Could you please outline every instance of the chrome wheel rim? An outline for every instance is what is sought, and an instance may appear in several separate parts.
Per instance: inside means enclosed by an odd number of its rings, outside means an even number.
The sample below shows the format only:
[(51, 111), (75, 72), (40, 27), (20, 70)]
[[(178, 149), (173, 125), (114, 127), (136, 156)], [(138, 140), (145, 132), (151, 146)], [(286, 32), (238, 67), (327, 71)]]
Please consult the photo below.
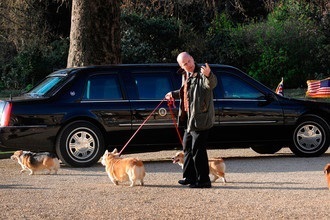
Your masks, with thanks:
[(305, 125), (300, 128), (297, 133), (296, 138), (298, 144), (302, 150), (310, 152), (318, 149), (320, 145), (321, 145), (323, 140), (323, 136), (321, 131), (317, 126), (309, 124), (310, 125)]
[(71, 158), (75, 161), (82, 161), (87, 162), (92, 160), (96, 154), (98, 141), (97, 137), (93, 131), (87, 128), (82, 129), (82, 127), (71, 132), (68, 139), (67, 144), (68, 152)]

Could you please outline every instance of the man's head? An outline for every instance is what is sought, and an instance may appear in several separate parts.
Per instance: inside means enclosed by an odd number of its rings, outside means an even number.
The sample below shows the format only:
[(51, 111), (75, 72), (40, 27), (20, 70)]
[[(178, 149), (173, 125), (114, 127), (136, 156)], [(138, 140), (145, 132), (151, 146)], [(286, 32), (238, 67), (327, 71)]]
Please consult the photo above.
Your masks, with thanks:
[(177, 57), (177, 61), (181, 68), (185, 70), (187, 72), (193, 72), (195, 68), (195, 62), (193, 58), (190, 54), (186, 52), (184, 52), (180, 53)]

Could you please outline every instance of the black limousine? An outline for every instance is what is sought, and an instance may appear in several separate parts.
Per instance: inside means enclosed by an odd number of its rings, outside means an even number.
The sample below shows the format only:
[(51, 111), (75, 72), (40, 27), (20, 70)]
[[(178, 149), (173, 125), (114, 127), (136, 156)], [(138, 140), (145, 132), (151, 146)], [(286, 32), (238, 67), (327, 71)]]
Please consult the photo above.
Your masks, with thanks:
[[(174, 108), (172, 114), (166, 101), (162, 102), (166, 93), (179, 88), (181, 84), (181, 77), (178, 64), (124, 64), (122, 65), (97, 66), (63, 69), (52, 73), (28, 92), (20, 96), (0, 101), (0, 147), (4, 150), (21, 149), (35, 151), (50, 151), (56, 153), (63, 162), (69, 165), (79, 167), (92, 165), (98, 161), (106, 149), (122, 148), (150, 114), (150, 119), (144, 124), (136, 135), (129, 143), (124, 152), (141, 152), (181, 148), (181, 144), (173, 122), (173, 116), (176, 117), (178, 109)], [(216, 121), (211, 131), (209, 141), (209, 148), (249, 147), (259, 153), (275, 153), (283, 147), (289, 147), (295, 155), (308, 157), (319, 156), (325, 153), (329, 147), (330, 141), (330, 103), (293, 99), (280, 96), (238, 69), (228, 65), (209, 65), (218, 78), (218, 85), (214, 91), (214, 100), (216, 115)], [(160, 102), (159, 108), (154, 111)]]

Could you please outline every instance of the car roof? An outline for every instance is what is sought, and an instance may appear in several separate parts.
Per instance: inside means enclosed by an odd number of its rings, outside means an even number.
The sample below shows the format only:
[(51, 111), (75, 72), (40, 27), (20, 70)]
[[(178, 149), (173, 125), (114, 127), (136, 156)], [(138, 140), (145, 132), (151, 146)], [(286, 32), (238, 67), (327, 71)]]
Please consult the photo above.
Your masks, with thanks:
[[(119, 64), (99, 65), (95, 65), (78, 67), (74, 67), (62, 69), (55, 71), (48, 75), (51, 76), (61, 76), (70, 74), (74, 74), (76, 71), (92, 69), (95, 70), (102, 70), (106, 69), (117, 68), (122, 69), (135, 67), (136, 68), (146, 68), (150, 67), (152, 68), (159, 67), (163, 67), (180, 68), (178, 64), (176, 63), (149, 63), (145, 64)], [(240, 70), (234, 67), (229, 65), (219, 64), (209, 64), (211, 68), (228, 68), (238, 70)], [(204, 65), (202, 64), (197, 64), (200, 65)]]

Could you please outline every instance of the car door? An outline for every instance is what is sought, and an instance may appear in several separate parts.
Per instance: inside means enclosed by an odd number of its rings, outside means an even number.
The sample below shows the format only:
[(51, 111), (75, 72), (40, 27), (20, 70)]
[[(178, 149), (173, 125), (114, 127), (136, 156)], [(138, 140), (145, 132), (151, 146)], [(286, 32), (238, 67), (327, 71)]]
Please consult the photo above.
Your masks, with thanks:
[(217, 116), (217, 123), (211, 135), (211, 141), (230, 144), (237, 144), (237, 146), (241, 144), (251, 143), (255, 144), (258, 143), (262, 144), (274, 140), (279, 140), (284, 132), (283, 123), (283, 113), (282, 108), (275, 96), (272, 95), (257, 83), (252, 83), (254, 81), (239, 72), (221, 71), (216, 72), (218, 80), (218, 85), (215, 90), (215, 105), (219, 113)]
[[(178, 88), (179, 81), (181, 78), (176, 74), (176, 70), (164, 68), (150, 68), (137, 70), (131, 72), (132, 86), (130, 94), (133, 95), (130, 99), (132, 110), (132, 128), (134, 132), (140, 129), (132, 141), (132, 145), (137, 145), (144, 144), (145, 147), (156, 145), (163, 145), (162, 149), (175, 145), (179, 146), (181, 145), (179, 137), (175, 126), (178, 109), (174, 107), (170, 109), (167, 102), (164, 98), (165, 94)], [(176, 107), (179, 103), (179, 100), (176, 101)]]
[(108, 138), (110, 145), (115, 146), (121, 145), (130, 137), (132, 128), (131, 119), (131, 108), (129, 100), (126, 97), (125, 88), (124, 90), (122, 79), (125, 76), (119, 76), (118, 71), (102, 71), (91, 74), (87, 79), (81, 103), (83, 109), (87, 109), (102, 123), (108, 134), (106, 138)]

